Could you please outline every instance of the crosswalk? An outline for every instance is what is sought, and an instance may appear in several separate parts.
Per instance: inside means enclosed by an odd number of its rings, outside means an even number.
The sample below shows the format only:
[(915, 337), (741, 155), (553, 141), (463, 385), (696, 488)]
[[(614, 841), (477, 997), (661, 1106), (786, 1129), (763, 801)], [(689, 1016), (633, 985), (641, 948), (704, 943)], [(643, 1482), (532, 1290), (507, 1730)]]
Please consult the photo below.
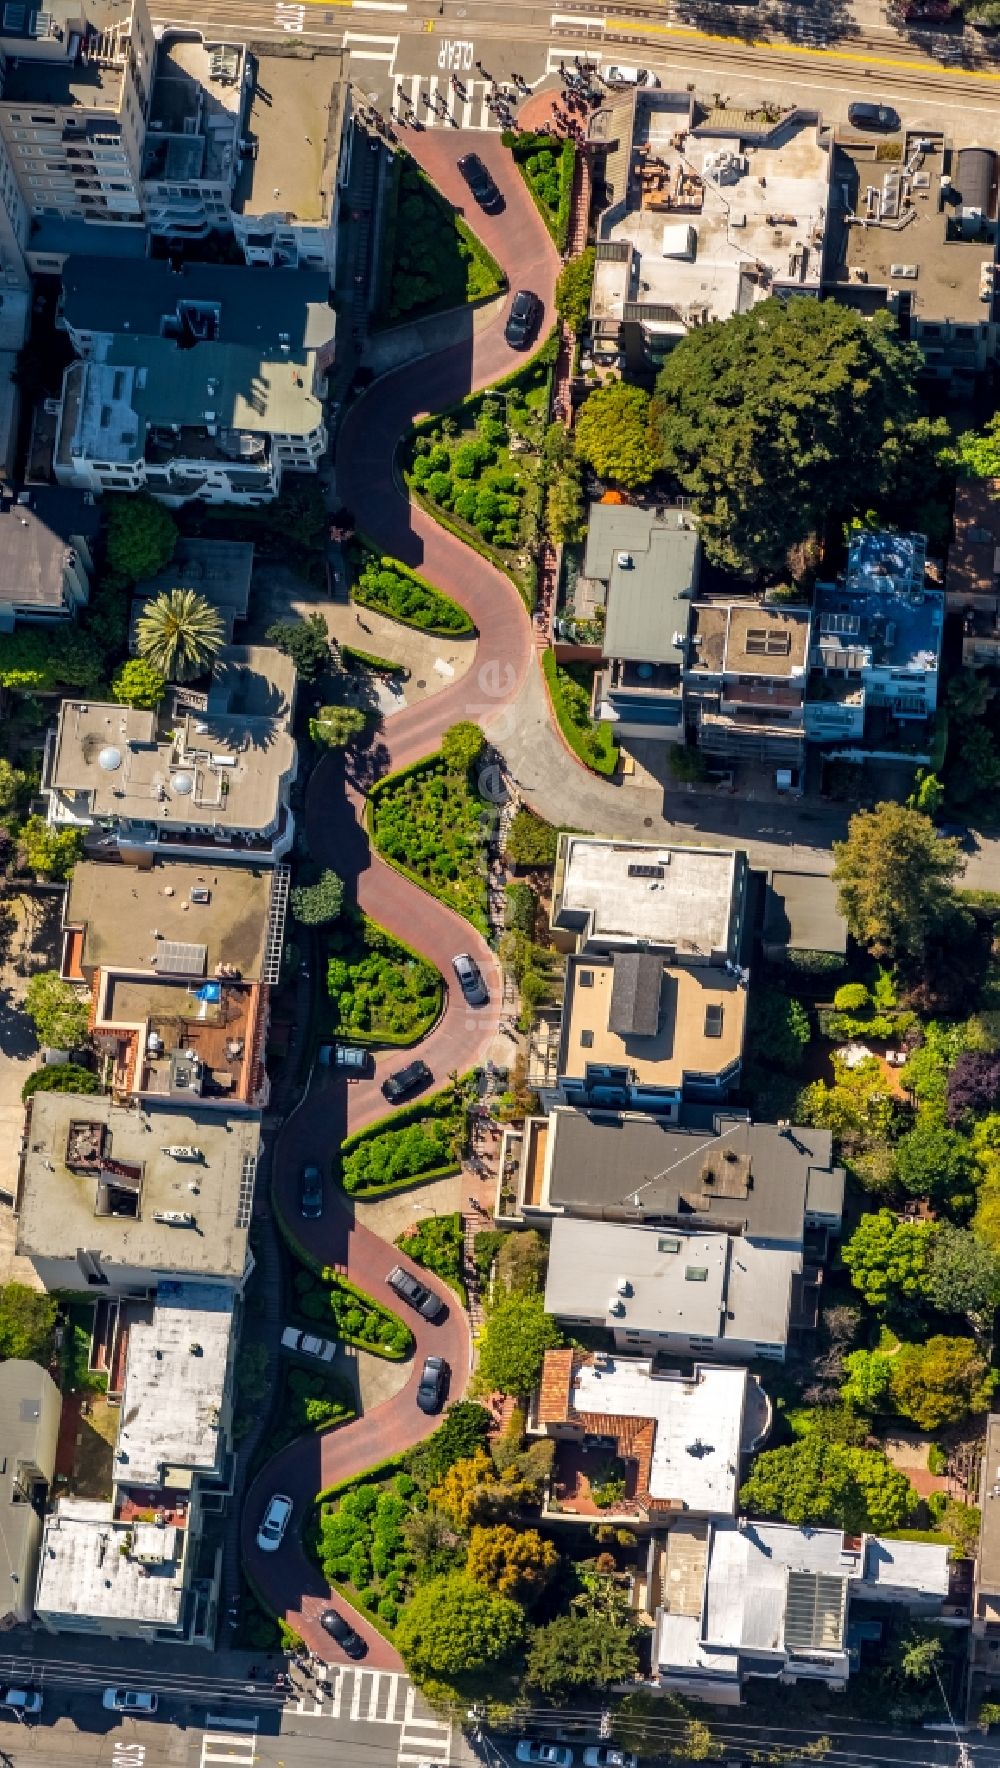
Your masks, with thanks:
[(225, 1764), (229, 1768), (253, 1768), (256, 1760), (257, 1738), (253, 1732), (228, 1733), (214, 1730), (205, 1733), (202, 1740), (200, 1768), (212, 1768), (212, 1764)]
[(453, 1733), (449, 1725), (435, 1718), (406, 1677), (397, 1672), (338, 1668), (330, 1670), (325, 1691), (318, 1696), (299, 1696), (292, 1704), (297, 1714), (306, 1719), (350, 1719), (351, 1723), (393, 1725), (400, 1729), (398, 1768), (417, 1768), (418, 1763), (448, 1764)]
[[(463, 83), (465, 97), (461, 97), (451, 86), (448, 76), (414, 74), (395, 76), (392, 109), (392, 117), (404, 120), (413, 114), (405, 100), (409, 100), (418, 118), (427, 128), (452, 126), (434, 106), (439, 96), (447, 108), (447, 114), (460, 129), (487, 132), (500, 132), (501, 124), (487, 107), (486, 96), (491, 90), (491, 83), (480, 79), (467, 79)], [(429, 102), (424, 104), (425, 95)]]

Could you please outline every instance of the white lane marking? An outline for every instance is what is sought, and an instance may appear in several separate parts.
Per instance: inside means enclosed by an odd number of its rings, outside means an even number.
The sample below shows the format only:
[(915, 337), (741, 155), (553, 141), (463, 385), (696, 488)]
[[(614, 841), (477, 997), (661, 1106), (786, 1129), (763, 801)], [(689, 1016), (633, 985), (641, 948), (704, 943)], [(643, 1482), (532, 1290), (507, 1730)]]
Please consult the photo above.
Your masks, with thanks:
[(253, 1768), (256, 1758), (257, 1739), (255, 1734), (217, 1733), (207, 1733), (203, 1736), (200, 1763), (200, 1768), (208, 1768), (208, 1764), (225, 1763), (238, 1768)]

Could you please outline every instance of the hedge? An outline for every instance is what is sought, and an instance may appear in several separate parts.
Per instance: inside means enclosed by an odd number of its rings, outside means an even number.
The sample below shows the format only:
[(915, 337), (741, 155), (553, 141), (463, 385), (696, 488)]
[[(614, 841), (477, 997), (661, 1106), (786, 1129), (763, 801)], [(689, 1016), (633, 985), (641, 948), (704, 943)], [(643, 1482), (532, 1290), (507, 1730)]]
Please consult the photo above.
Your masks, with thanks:
[(606, 735), (601, 727), (595, 726), (590, 730), (583, 729), (573, 719), (566, 704), (559, 678), (559, 670), (554, 651), (547, 648), (542, 654), (542, 667), (553, 712), (565, 741), (576, 756), (590, 770), (603, 777), (613, 777), (618, 763), (618, 751), (608, 728)]
[[(331, 1336), (391, 1360), (403, 1360), (412, 1354), (415, 1342), (412, 1332), (400, 1316), (317, 1259), (291, 1228), (274, 1193), (272, 1200), (279, 1229), (289, 1249), (309, 1273), (332, 1288), (337, 1287), (344, 1293), (357, 1299), (360, 1305), (374, 1309), (388, 1316), (408, 1336), (408, 1348), (401, 1350), (377, 1346), (370, 1342), (333, 1329), (331, 1309)], [(296, 1322), (304, 1331), (317, 1332), (319, 1322), (302, 1313)]]
[[(406, 878), (418, 888), (441, 901), (456, 913), (461, 913), (454, 902), (409, 868), (382, 853), (375, 838), (375, 808), (379, 799), (392, 786), (441, 759), (443, 753), (438, 750), (384, 776), (372, 785), (365, 799), (365, 829), (382, 862)], [(489, 929), (485, 916), (468, 915), (464, 916), (485, 938), (489, 938)]]
[[(361, 571), (352, 588), (352, 599), (357, 603), (413, 629), (448, 638), (465, 636), (475, 632), (474, 623), (464, 608), (395, 558), (367, 548), (361, 560)], [(391, 592), (383, 599), (364, 582), (364, 575), (369, 572), (400, 578), (404, 593), (408, 584), (426, 601), (429, 610), (426, 617), (402, 612), (392, 605)]]
[(340, 655), (349, 664), (355, 664), (379, 673), (390, 674), (406, 674), (406, 665), (348, 646), (339, 646)]
[[(397, 1110), (389, 1116), (363, 1128), (344, 1140), (337, 1156), (337, 1175), (341, 1183), (344, 1157), (365, 1143), (395, 1130), (402, 1130), (428, 1117), (445, 1114), (437, 1108), (442, 1101), (451, 1100), (457, 1110), (466, 1111), (461, 1101), (462, 1090), (472, 1077), (472, 1070), (459, 1077), (457, 1087), (449, 1086)], [(361, 1188), (348, 1192), (353, 1200), (363, 1201), (395, 1195), (437, 1179), (451, 1177), (462, 1169), (459, 1160), (414, 1175), (391, 1185)]]
[(568, 242), (576, 152), (574, 142), (568, 138), (562, 142), (555, 171), (559, 181), (559, 201), (554, 211), (542, 198), (527, 168), (527, 161), (537, 153), (544, 152), (555, 154), (556, 146), (551, 136), (537, 134), (506, 131), (501, 135), (502, 142), (510, 151), (540, 215), (559, 252), (564, 252)]

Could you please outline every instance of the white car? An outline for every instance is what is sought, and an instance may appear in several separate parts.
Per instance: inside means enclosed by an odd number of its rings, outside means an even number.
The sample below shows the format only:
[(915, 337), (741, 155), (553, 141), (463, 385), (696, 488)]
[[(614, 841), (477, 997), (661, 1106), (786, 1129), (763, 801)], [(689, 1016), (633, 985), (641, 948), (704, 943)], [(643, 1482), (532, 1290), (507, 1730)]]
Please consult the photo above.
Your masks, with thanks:
[(660, 87), (659, 77), (650, 70), (632, 65), (612, 65), (603, 70), (603, 76), (608, 85), (631, 85), (645, 87)]
[(573, 1768), (574, 1752), (569, 1746), (542, 1742), (530, 1739), (521, 1739), (516, 1746), (516, 1757), (518, 1761), (538, 1765), (542, 1768)]
[(40, 1692), (13, 1687), (8, 1687), (0, 1697), (0, 1706), (25, 1714), (36, 1714), (42, 1710), (43, 1698)]
[(103, 1707), (109, 1711), (137, 1715), (151, 1715), (156, 1712), (158, 1704), (158, 1695), (150, 1692), (109, 1687), (104, 1690), (102, 1700)]
[(293, 1509), (293, 1502), (288, 1496), (281, 1494), (274, 1494), (270, 1500), (258, 1530), (256, 1539), (258, 1550), (265, 1552), (277, 1551), (285, 1534)]
[(321, 1337), (311, 1335), (293, 1328), (287, 1328), (282, 1333), (281, 1344), (285, 1350), (295, 1353), (314, 1357), (327, 1362), (333, 1361), (336, 1351), (336, 1342), (327, 1340)]
[(636, 1755), (607, 1745), (586, 1748), (583, 1757), (584, 1768), (638, 1768), (638, 1759)]

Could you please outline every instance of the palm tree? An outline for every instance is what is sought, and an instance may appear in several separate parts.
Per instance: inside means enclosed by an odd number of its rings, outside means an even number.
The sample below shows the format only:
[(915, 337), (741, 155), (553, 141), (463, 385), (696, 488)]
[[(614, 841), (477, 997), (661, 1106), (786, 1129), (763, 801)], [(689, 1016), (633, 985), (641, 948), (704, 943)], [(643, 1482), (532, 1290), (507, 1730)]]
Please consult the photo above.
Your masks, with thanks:
[(202, 675), (224, 642), (225, 630), (221, 615), (202, 595), (190, 589), (175, 588), (159, 595), (148, 604), (137, 623), (137, 642), (140, 655), (168, 680), (183, 681)]

